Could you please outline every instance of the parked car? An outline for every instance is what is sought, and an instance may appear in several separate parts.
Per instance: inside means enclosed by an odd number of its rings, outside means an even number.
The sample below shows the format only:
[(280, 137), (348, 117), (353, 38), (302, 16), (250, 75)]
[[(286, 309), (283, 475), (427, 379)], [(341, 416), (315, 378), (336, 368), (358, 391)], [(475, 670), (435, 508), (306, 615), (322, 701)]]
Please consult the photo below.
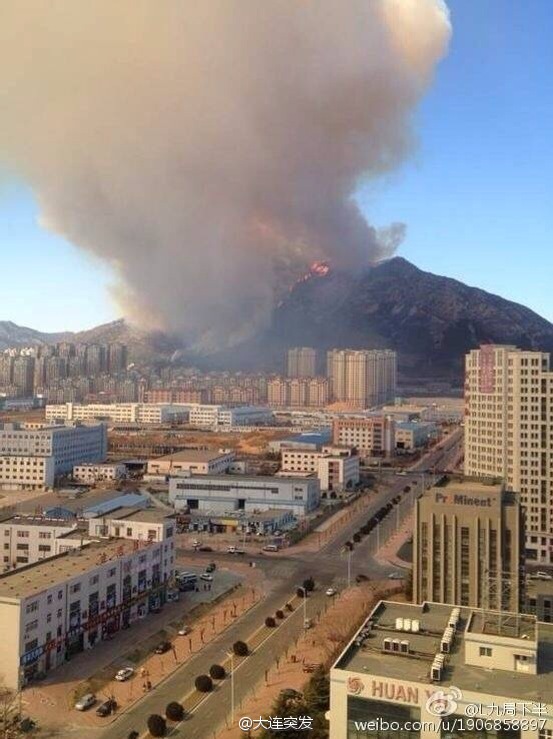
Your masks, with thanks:
[(216, 564), (213, 562), (209, 564), (208, 565), (206, 568), (206, 573), (211, 573), (215, 571), (216, 569)]
[(304, 620), (304, 629), (309, 629), (312, 627), (312, 623), (311, 619), (307, 618), (305, 619)]
[(279, 550), (279, 546), (275, 544), (268, 544), (263, 547), (263, 551), (274, 552), (278, 552)]
[(190, 626), (183, 624), (179, 630), (178, 631), (178, 635), (183, 636), (185, 636), (189, 634), (192, 630)]
[(167, 601), (170, 602), (178, 602), (179, 600), (179, 591), (177, 590), (168, 590), (167, 593)]
[(389, 579), (396, 580), (402, 580), (404, 579), (404, 575), (400, 573), (392, 573), (389, 575)]
[(204, 581), (211, 582), (213, 581), (213, 577), (211, 574), (207, 573), (203, 573), (199, 575), (200, 579)]
[(134, 669), (131, 667), (124, 667), (117, 672), (115, 676), (115, 680), (122, 682), (129, 680), (134, 674)]
[(536, 572), (533, 578), (534, 579), (538, 580), (547, 581), (553, 580), (553, 576), (550, 574), (546, 572), (542, 571), (537, 571), (539, 572)]
[(85, 711), (91, 708), (96, 702), (96, 698), (94, 694), (89, 693), (81, 697), (75, 704), (75, 709), (81, 711)]
[(330, 597), (335, 596), (337, 591), (334, 588), (330, 587), (326, 590), (326, 595)]
[(113, 699), (110, 698), (102, 703), (96, 710), (96, 714), (101, 717), (106, 717), (112, 714), (117, 708), (117, 702)]
[(213, 552), (213, 548), (209, 546), (201, 546), (197, 549), (201, 552)]
[(155, 648), (154, 653), (157, 654), (163, 654), (170, 650), (172, 646), (170, 642), (168, 641), (163, 641)]

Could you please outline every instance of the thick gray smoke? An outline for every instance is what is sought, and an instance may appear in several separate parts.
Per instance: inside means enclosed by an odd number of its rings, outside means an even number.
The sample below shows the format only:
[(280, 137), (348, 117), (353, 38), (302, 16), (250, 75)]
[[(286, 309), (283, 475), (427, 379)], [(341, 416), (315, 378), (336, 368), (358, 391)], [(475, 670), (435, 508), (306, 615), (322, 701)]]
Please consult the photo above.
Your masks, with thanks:
[(270, 313), (280, 274), (302, 274), (314, 260), (327, 260), (337, 267), (353, 268), (381, 258), (395, 246), (401, 227), (380, 233), (367, 223), (351, 198), (359, 179), (378, 176), (397, 166), (411, 150), (410, 117), (448, 43), (450, 29), (447, 10), (442, 0), (2, 0), (0, 11), (0, 159), (34, 188), (45, 226), (110, 263), (121, 278), (115, 295), (131, 318), (181, 334), (187, 341), (208, 347), (234, 344), (260, 326)]

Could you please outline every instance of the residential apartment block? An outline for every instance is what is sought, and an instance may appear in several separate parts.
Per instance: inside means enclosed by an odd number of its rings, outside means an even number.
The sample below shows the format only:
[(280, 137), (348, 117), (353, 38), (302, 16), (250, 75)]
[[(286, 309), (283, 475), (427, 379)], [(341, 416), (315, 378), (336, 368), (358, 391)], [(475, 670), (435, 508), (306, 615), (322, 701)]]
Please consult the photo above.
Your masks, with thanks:
[(317, 407), (323, 407), (329, 403), (329, 382), (327, 378), (321, 377), (310, 377), (308, 378), (276, 378), (269, 381), (267, 387), (269, 406), (274, 407), (294, 408)]
[(394, 398), (396, 393), (397, 359), (395, 352), (388, 350), (344, 350), (334, 349), (327, 352), (327, 376), (330, 382), (330, 388), (331, 400), (353, 408), (364, 409), (383, 404)]
[(553, 563), (553, 373), (550, 369), (550, 357), (547, 353), (523, 351), (513, 346), (486, 345), (469, 353), (466, 358), (465, 385), (465, 474), (470, 475), (485, 475), (503, 478), (508, 489), (519, 493), (526, 516), (526, 555), (528, 559), (547, 564)]
[(317, 354), (315, 349), (306, 347), (296, 347), (288, 350), (287, 357), (287, 374), (289, 378), (309, 378), (316, 376), (316, 366)]

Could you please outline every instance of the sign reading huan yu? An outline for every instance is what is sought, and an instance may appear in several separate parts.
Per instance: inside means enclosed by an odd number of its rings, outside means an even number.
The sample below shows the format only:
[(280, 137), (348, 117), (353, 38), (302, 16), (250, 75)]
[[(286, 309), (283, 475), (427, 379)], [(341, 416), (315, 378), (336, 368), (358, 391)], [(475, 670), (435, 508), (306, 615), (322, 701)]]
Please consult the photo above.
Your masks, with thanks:
[(493, 345), (483, 345), (480, 350), (479, 388), (481, 393), (493, 393), (495, 389), (495, 351)]

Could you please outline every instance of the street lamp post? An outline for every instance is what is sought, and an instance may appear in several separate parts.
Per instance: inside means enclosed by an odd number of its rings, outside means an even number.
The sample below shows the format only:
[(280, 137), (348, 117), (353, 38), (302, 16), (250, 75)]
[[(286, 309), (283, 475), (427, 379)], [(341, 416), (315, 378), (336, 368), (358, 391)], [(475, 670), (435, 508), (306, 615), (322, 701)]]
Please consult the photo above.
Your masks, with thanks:
[(351, 565), (352, 551), (350, 548), (348, 551), (348, 562), (347, 577), (348, 589), (350, 588), (351, 584)]
[(304, 630), (306, 625), (307, 617), (307, 610), (306, 612), (307, 604), (307, 591), (305, 587), (301, 587), (299, 588), (303, 593), (303, 606), (304, 626)]
[(227, 653), (230, 659), (231, 679), (231, 726), (234, 725), (235, 711), (235, 696), (234, 673), (234, 653), (232, 652)]

